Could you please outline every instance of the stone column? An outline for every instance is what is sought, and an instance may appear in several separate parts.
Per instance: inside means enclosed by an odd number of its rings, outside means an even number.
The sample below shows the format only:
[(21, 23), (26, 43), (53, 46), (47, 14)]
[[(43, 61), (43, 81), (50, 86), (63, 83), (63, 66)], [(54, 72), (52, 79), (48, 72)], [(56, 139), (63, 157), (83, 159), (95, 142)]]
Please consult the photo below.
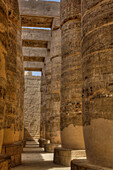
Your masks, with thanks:
[(70, 166), (70, 161), (75, 158), (79, 158), (85, 156), (84, 143), (83, 133), (82, 118), (82, 73), (81, 52), (81, 1), (79, 0), (61, 0), (61, 39), (62, 37), (61, 44), (62, 55), (61, 74), (61, 137), (62, 149), (55, 149), (55, 158), (54, 162), (68, 166)]
[(50, 121), (50, 142), (52, 143), (45, 145), (45, 151), (48, 152), (54, 152), (54, 148), (57, 147), (59, 147), (61, 143), (60, 128), (60, 96), (60, 91), (61, 73), (61, 38), (60, 21), (60, 17), (55, 17), (53, 21), (52, 28), (51, 46), (51, 104)]
[(46, 103), (45, 99), (46, 91), (46, 86), (45, 71), (45, 66), (42, 71), (41, 80), (41, 114), (40, 129), (40, 133), (41, 139), (45, 139), (45, 127), (46, 119), (45, 121), (46, 118), (46, 114), (45, 116), (46, 110)]
[(4, 120), (5, 112), (6, 104), (5, 106), (6, 90), (6, 86), (7, 82), (6, 77), (6, 60), (8, 53), (7, 55), (8, 39), (8, 18), (7, 3), (3, 0), (1, 0), (0, 5), (0, 10), (1, 8), (0, 13), (0, 155), (1, 153), (3, 140), (4, 132)]
[(46, 131), (45, 134), (46, 132), (45, 136), (47, 140), (50, 140), (50, 120), (51, 106), (51, 62), (50, 58), (51, 58), (50, 54), (50, 50), (48, 48), (47, 53), (47, 57), (45, 59), (45, 70), (46, 84), (46, 94), (45, 98), (46, 102)]
[[(92, 164), (113, 168), (113, 1), (109, 0), (107, 1), (101, 0), (91, 1), (87, 1), (83, 0), (82, 3), (82, 47), (83, 69), (83, 113), (84, 135), (88, 162)], [(93, 166), (92, 168), (99, 169)]]
[[(41, 134), (42, 132), (43, 131), (44, 134), (43, 135), (44, 138), (41, 137), (39, 141), (39, 146), (44, 148), (45, 144), (49, 144), (50, 142), (50, 116), (51, 108), (50, 110), (51, 106), (51, 64), (50, 57), (51, 59), (50, 54), (50, 42), (48, 43), (47, 52), (47, 56), (45, 57), (44, 66), (42, 74), (42, 78), (41, 87), (42, 91), (41, 96), (42, 94), (41, 101), (41, 108), (42, 106), (41, 115), (41, 119), (43, 122), (44, 127), (41, 126)], [(42, 131), (42, 128), (45, 128), (43, 129)]]
[[(20, 19), (19, 14), (18, 1), (16, 0), (10, 1), (8, 0), (8, 57), (6, 57), (6, 71), (7, 83), (6, 92), (7, 90), (6, 97), (6, 106), (5, 119), (5, 123), (4, 136), (2, 153), (5, 154), (10, 155), (12, 159), (11, 160), (11, 165), (12, 167), (20, 164), (21, 162), (22, 143), (20, 142), (19, 141), (19, 135), (20, 131), (19, 122), (19, 100), (18, 96), (20, 88), (20, 79), (18, 73), (18, 67), (16, 67), (20, 64), (21, 66), (21, 62), (19, 62), (19, 58), (21, 58), (22, 53), (21, 55), (22, 46), (18, 43), (20, 43), (20, 39), (18, 36), (22, 33), (18, 33), (20, 32)], [(19, 143), (14, 143), (17, 142)], [(20, 47), (20, 51), (19, 49)]]
[(6, 97), (6, 88), (7, 84), (6, 71), (6, 59), (8, 56), (8, 25), (8, 14), (7, 5), (7, 1), (1, 0), (0, 2), (0, 169), (10, 169), (9, 165), (10, 159), (10, 157), (3, 154), (1, 154), (2, 152), (3, 141), (4, 135), (4, 120), (6, 109), (6, 105), (5, 101)]
[(44, 66), (42, 70), (41, 81), (41, 111), (40, 120), (41, 118), (40, 123), (40, 134), (39, 145), (40, 147), (44, 147), (46, 143), (47, 144), (51, 142), (50, 141), (46, 139), (46, 129), (47, 125), (46, 118), (46, 89), (47, 85), (46, 84), (45, 69), (45, 63)]

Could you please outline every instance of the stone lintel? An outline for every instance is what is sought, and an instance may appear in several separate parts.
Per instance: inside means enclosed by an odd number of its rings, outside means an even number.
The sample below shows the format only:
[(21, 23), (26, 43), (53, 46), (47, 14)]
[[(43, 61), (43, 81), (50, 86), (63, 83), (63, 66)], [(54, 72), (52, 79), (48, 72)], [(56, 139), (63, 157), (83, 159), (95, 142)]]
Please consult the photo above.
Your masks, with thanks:
[(60, 3), (58, 2), (53, 2), (38, 0), (39, 1), (33, 0), (26, 1), (24, 0), (19, 0), (19, 3), (20, 15), (24, 15), (37, 16), (44, 16), (53, 17), (60, 16)]
[(85, 159), (86, 158), (86, 154), (85, 150), (75, 150), (63, 148), (55, 148), (54, 153), (54, 163), (59, 165), (63, 165), (69, 167), (71, 166), (71, 161), (74, 159)]
[(24, 56), (24, 61), (28, 61), (39, 62), (44, 62), (45, 57), (40, 57), (36, 56), (38, 57), (34, 56)]
[(88, 162), (86, 159), (83, 159), (79, 160), (75, 159), (76, 160), (71, 161), (71, 170), (112, 170), (109, 168), (102, 167), (95, 165), (93, 165), (89, 163)]
[(34, 47), (47, 48), (47, 45), (48, 41), (36, 40), (29, 40), (26, 39), (22, 40), (22, 46), (25, 47)]
[(24, 56), (28, 57), (26, 56), (31, 57), (42, 57), (42, 58), (47, 56), (47, 48), (43, 48), (31, 47), (23, 47), (23, 56)]
[(25, 15), (21, 15), (21, 22), (22, 26), (29, 27), (38, 27), (51, 28), (52, 26), (53, 17), (43, 17), (33, 16)]
[(57, 146), (57, 148), (60, 147), (61, 149), (61, 145), (59, 144), (46, 144), (44, 147), (44, 151), (50, 153), (54, 153), (54, 150)]
[(33, 40), (46, 41), (50, 41), (51, 35), (51, 30), (38, 29), (34, 29), (24, 28), (22, 30), (22, 39), (25, 40), (23, 39), (28, 40)]
[(42, 71), (43, 65), (44, 65), (43, 62), (36, 62), (24, 61), (24, 70), (27, 71)]
[(22, 44), (23, 46), (32, 47), (36, 47), (47, 48), (47, 45), (50, 40), (51, 34), (51, 30), (32, 29), (23, 28), (22, 31), (22, 36), (23, 44)]

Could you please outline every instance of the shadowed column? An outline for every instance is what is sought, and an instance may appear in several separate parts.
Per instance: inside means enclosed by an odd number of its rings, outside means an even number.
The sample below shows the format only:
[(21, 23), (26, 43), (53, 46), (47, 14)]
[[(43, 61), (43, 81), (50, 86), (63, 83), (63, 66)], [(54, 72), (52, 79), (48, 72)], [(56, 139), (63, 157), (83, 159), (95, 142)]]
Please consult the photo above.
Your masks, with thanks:
[(6, 108), (5, 102), (6, 94), (6, 86), (7, 82), (6, 77), (6, 60), (8, 53), (7, 55), (8, 41), (8, 18), (7, 3), (3, 0), (1, 0), (0, 5), (0, 10), (1, 8), (0, 13), (0, 155), (1, 153), (2, 145), (3, 141), (4, 131), (4, 119)]

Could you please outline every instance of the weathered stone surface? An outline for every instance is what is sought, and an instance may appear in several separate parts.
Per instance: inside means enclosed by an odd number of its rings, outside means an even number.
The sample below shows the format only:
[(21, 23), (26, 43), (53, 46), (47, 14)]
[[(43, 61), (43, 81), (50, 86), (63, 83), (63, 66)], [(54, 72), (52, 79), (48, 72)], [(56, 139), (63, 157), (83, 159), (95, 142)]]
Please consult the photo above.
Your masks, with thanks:
[(46, 144), (50, 144), (50, 140), (42, 139), (41, 138), (37, 141), (39, 142), (39, 147), (44, 148), (44, 147)]
[(23, 47), (23, 51), (24, 61), (34, 61), (35, 62), (36, 61), (43, 62), (45, 58), (47, 55), (47, 49), (45, 48), (29, 47)]
[[(7, 144), (13, 144), (14, 141), (19, 141), (21, 131), (22, 131), (19, 118), (22, 110), (21, 111), (22, 106), (20, 103), (19, 105), (20, 99), (19, 95), (20, 91), (20, 84), (21, 78), (23, 83), (23, 77), (21, 77), (23, 73), (22, 62), (23, 62), (22, 57), (22, 53), (21, 48), (22, 50), (21, 36), (21, 31), (19, 14), (18, 3), (17, 1), (11, 1), (13, 2), (8, 1), (8, 57), (6, 57), (6, 69), (7, 83), (6, 92), (7, 90), (6, 97), (6, 104), (5, 121), (4, 140), (4, 145)], [(22, 89), (23, 87), (23, 86), (21, 87)], [(21, 71), (20, 73), (18, 72)]]
[(40, 16), (35, 16), (23, 15), (21, 16), (22, 22), (22, 26), (33, 27), (38, 27), (51, 28), (51, 24), (52, 24), (53, 17), (49, 17), (45, 16), (44, 17)]
[(112, 89), (113, 83), (113, 1), (110, 0), (106, 1), (97, 0), (95, 1), (87, 1), (83, 0), (82, 3), (82, 47), (83, 69), (83, 113), (84, 133), (86, 149), (88, 161), (94, 164), (113, 168), (113, 132), (112, 134), (113, 128), (113, 87)]
[(46, 125), (46, 102), (45, 98), (46, 92), (46, 81), (45, 72), (45, 68), (44, 66), (42, 70), (41, 81), (41, 113), (40, 120), (41, 118), (40, 123), (40, 137), (43, 139), (45, 139), (46, 135), (45, 137)]
[(51, 144), (45, 144), (44, 147), (44, 151), (48, 153), (54, 153), (54, 149), (57, 147), (61, 147), (61, 145), (59, 144), (49, 143)]
[(53, 17), (61, 15), (60, 14), (60, 3), (58, 2), (51, 2), (41, 1), (37, 0), (39, 1), (31, 0), (29, 1), (19, 0), (20, 11), (22, 20), (22, 24), (23, 26), (40, 27), (44, 27), (51, 28)]
[(8, 18), (7, 3), (3, 0), (1, 0), (0, 3), (0, 10), (1, 8), (0, 13), (0, 154), (1, 152), (3, 140), (4, 126), (5, 107), (5, 103), (6, 91), (6, 81), (7, 83), (6, 76), (6, 59), (7, 55), (8, 41)]
[(22, 39), (25, 40), (36, 40), (43, 41), (47, 42), (50, 41), (51, 34), (51, 30), (37, 29), (32, 28), (34, 29), (24, 28), (22, 30)]
[(80, 9), (81, 1), (79, 0), (62, 0), (61, 3), (61, 16), (62, 46), (62, 59), (61, 80), (61, 136), (62, 146), (67, 148), (76, 149), (84, 149), (83, 129), (82, 128), (82, 73), (81, 52), (81, 28)]
[(21, 15), (40, 16), (50, 17), (53, 16), (51, 17), (59, 16), (60, 14), (60, 3), (58, 2), (51, 2), (47, 1), (46, 3), (46, 1), (38, 0), (39, 1), (33, 0), (26, 1), (22, 0), (19, 0), (20, 13)]
[(43, 62), (34, 62), (30, 61), (32, 62), (28, 61), (24, 61), (24, 70), (27, 71), (42, 71), (43, 66)]
[(50, 133), (51, 137), (50, 139), (52, 144), (59, 144), (61, 143), (60, 128), (60, 100), (61, 102), (60, 93), (61, 75), (61, 36), (60, 23), (60, 19), (59, 17), (55, 17), (53, 21), (52, 31), (51, 44), (51, 113), (50, 117), (51, 125), (51, 129)]
[(27, 141), (31, 140), (35, 140), (37, 143), (40, 136), (40, 115), (41, 99), (41, 91), (40, 93), (41, 78), (38, 76), (32, 76), (32, 72), (26, 72), (24, 78), (25, 76), (25, 87), (24, 104), (24, 118), (25, 134), (25, 140)]
[(8, 156), (4, 155), (0, 155), (0, 170), (10, 170), (11, 166), (10, 162), (11, 164), (11, 161), (10, 159), (12, 159)]
[(85, 159), (86, 157), (86, 155), (85, 150), (74, 150), (63, 148), (55, 148), (54, 155), (54, 163), (56, 164), (63, 165), (69, 167), (71, 166), (71, 161), (74, 159)]
[(15, 126), (18, 126), (19, 134), (17, 133), (15, 136), (14, 142), (22, 141), (24, 138), (24, 73), (23, 60), (22, 45), (22, 39), (21, 34), (22, 36), (21, 24), (21, 20), (19, 20), (18, 24), (17, 39), (17, 59), (16, 64), (17, 62), (16, 66), (17, 78), (17, 89), (16, 93), (17, 97), (17, 109), (18, 117), (16, 119), (17, 125)]
[[(10, 155), (11, 159), (11, 162), (8, 162), (12, 165), (10, 166), (13, 167), (17, 166), (21, 164), (21, 154), (23, 150), (23, 147), (22, 142), (17, 142), (11, 145), (4, 145), (2, 149), (2, 154)], [(5, 170), (4, 168), (3, 170)]]
[(45, 97), (46, 103), (46, 127), (45, 136), (47, 140), (50, 140), (50, 136), (51, 124), (50, 118), (51, 110), (51, 62), (50, 57), (51, 59), (50, 50), (48, 50), (47, 53), (47, 57), (45, 59), (45, 69), (46, 83), (46, 93)]
[(82, 170), (80, 169), (85, 170), (111, 170), (111, 168), (100, 167), (100, 166), (89, 164), (91, 163), (88, 163), (86, 159), (76, 160), (76, 159), (72, 161), (71, 164), (71, 170)]
[(49, 30), (31, 29), (24, 29), (26, 28), (22, 29), (22, 37), (23, 43), (22, 41), (23, 46), (32, 47), (34, 47), (47, 48), (47, 44), (49, 40), (50, 42), (51, 31)]

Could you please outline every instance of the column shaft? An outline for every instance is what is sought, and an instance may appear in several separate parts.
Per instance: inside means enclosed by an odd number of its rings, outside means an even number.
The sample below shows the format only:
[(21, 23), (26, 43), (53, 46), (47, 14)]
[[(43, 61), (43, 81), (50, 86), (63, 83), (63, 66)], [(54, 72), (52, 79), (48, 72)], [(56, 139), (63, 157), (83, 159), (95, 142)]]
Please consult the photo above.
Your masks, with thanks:
[(94, 164), (110, 167), (113, 167), (113, 109), (113, 0), (106, 0), (108, 1), (102, 0), (90, 1), (83, 0), (82, 3), (82, 47), (83, 69), (83, 113), (84, 133), (86, 149), (88, 161)]

